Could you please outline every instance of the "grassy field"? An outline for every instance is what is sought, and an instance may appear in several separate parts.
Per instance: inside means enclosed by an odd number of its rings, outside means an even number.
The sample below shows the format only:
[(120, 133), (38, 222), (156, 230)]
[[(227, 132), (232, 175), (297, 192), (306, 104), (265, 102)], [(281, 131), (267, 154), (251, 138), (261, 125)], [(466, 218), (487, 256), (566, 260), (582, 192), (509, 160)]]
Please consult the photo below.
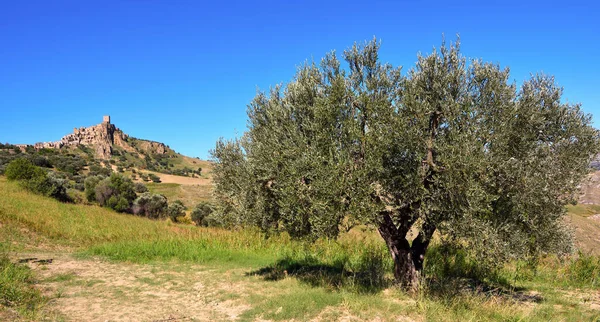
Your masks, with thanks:
[(600, 214), (600, 205), (590, 204), (579, 204), (575, 205), (569, 205), (567, 206), (567, 210), (570, 214), (577, 215), (583, 217), (588, 217), (596, 214)]
[(181, 200), (187, 207), (191, 209), (200, 201), (207, 201), (211, 199), (211, 186), (207, 185), (190, 185), (175, 183), (145, 183), (151, 193), (163, 194), (169, 200)]
[[(0, 306), (0, 317), (18, 316), (25, 319), (76, 320), (162, 320), (171, 318), (185, 320), (302, 320), (461, 321), (595, 321), (600, 319), (600, 262), (597, 257), (582, 256), (565, 259), (547, 258), (534, 268), (518, 263), (509, 264), (495, 278), (478, 278), (477, 261), (458, 254), (449, 254), (435, 246), (430, 249), (426, 263), (428, 277), (423, 291), (416, 295), (405, 294), (392, 286), (390, 258), (383, 244), (372, 230), (363, 227), (342, 236), (336, 241), (320, 240), (315, 243), (295, 242), (285, 235), (266, 237), (259, 232), (251, 230), (232, 231), (175, 224), (165, 221), (153, 221), (131, 215), (119, 214), (100, 207), (60, 203), (28, 192), (0, 177), (0, 245), (13, 262), (4, 261), (0, 270), (21, 272), (20, 284), (6, 287), (7, 275), (1, 275), (0, 299), (9, 298), (6, 289), (34, 290), (31, 296), (23, 292), (24, 305), (4, 302)], [(56, 260), (48, 265), (14, 266), (14, 260), (24, 257), (50, 257)], [(34, 289), (30, 288), (36, 277), (40, 277)]]

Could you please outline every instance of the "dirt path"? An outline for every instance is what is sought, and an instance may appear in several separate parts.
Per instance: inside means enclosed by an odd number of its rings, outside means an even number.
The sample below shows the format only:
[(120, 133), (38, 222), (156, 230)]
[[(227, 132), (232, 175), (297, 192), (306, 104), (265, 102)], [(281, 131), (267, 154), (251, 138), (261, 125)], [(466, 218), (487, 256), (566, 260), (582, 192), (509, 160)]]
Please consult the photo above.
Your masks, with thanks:
[(220, 281), (212, 278), (214, 274), (200, 266), (176, 264), (140, 265), (121, 263), (112, 263), (100, 260), (80, 260), (66, 254), (21, 254), (20, 258), (32, 257), (42, 259), (52, 258), (52, 264), (29, 264), (36, 272), (41, 280), (40, 284), (44, 292), (54, 298), (49, 304), (49, 309), (64, 317), (68, 321), (210, 321), (233, 320), (250, 307), (238, 299), (220, 299), (219, 295), (225, 291), (236, 293), (236, 287), (223, 275), (219, 273)]

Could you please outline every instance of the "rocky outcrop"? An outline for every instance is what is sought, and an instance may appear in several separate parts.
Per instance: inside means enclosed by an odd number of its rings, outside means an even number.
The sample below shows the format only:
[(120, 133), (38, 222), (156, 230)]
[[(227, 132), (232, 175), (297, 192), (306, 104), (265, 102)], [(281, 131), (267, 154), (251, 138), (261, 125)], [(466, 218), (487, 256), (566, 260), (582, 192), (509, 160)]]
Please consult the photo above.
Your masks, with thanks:
[[(89, 127), (74, 128), (73, 133), (64, 136), (60, 141), (52, 142), (37, 143), (33, 146), (37, 149), (48, 148), (59, 149), (65, 147), (84, 145), (88, 146), (94, 149), (96, 158), (105, 159), (110, 159), (113, 151), (113, 147), (117, 146), (129, 152), (135, 152), (135, 150), (128, 142), (129, 136), (124, 133), (113, 124), (110, 123), (110, 118), (105, 116), (102, 123)], [(156, 153), (165, 153), (164, 144), (156, 142), (148, 142), (159, 144), (155, 147)], [(164, 146), (161, 149), (160, 145)]]
[(159, 142), (142, 140), (138, 145), (139, 148), (144, 151), (148, 153), (155, 154), (165, 154), (167, 151), (167, 146), (164, 144)]

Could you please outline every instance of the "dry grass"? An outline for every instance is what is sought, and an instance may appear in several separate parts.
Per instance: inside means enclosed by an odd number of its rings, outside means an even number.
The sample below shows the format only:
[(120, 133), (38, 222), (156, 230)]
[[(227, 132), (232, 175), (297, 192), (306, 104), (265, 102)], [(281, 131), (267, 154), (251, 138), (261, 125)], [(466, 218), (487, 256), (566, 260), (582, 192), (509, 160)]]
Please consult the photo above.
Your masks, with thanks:
[(205, 185), (183, 185), (175, 183), (149, 183), (145, 185), (147, 186), (151, 193), (163, 194), (170, 201), (177, 200), (181, 200), (188, 208), (192, 208), (201, 201), (209, 201), (212, 197), (211, 193), (213, 187)]
[[(258, 232), (245, 230), (235, 231), (172, 224), (113, 212), (99, 207), (60, 203), (28, 192), (0, 177), (0, 232), (2, 239), (23, 243), (40, 240), (44, 242), (69, 246), (58, 253), (18, 253), (13, 256), (44, 256), (56, 259), (56, 263), (33, 268), (45, 280), (39, 285), (50, 294), (61, 295), (50, 302), (51, 309), (62, 312), (66, 319), (91, 321), (118, 320), (173, 320), (233, 320), (358, 321), (367, 320), (390, 321), (593, 321), (600, 318), (600, 298), (594, 284), (587, 281), (598, 277), (598, 262), (568, 260), (544, 262), (528, 275), (509, 268), (502, 273), (512, 282), (511, 289), (500, 291), (492, 283), (489, 288), (472, 287), (474, 281), (463, 278), (454, 279), (443, 289), (412, 296), (401, 292), (390, 285), (389, 257), (382, 242), (366, 227), (352, 231), (336, 241), (321, 240), (310, 244), (293, 241), (284, 235), (266, 239)], [(23, 229), (40, 237), (19, 236)], [(71, 256), (73, 250), (86, 256)], [(431, 276), (432, 282), (445, 276)]]

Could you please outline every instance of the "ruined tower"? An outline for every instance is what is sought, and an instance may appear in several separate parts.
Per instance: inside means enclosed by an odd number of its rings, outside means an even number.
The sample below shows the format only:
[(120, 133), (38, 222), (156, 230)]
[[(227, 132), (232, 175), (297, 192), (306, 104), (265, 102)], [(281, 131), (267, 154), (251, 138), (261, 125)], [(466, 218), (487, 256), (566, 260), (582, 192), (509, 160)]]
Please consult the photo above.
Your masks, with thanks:
[(105, 115), (104, 117), (103, 115), (103, 123), (110, 123), (110, 117), (109, 115)]

